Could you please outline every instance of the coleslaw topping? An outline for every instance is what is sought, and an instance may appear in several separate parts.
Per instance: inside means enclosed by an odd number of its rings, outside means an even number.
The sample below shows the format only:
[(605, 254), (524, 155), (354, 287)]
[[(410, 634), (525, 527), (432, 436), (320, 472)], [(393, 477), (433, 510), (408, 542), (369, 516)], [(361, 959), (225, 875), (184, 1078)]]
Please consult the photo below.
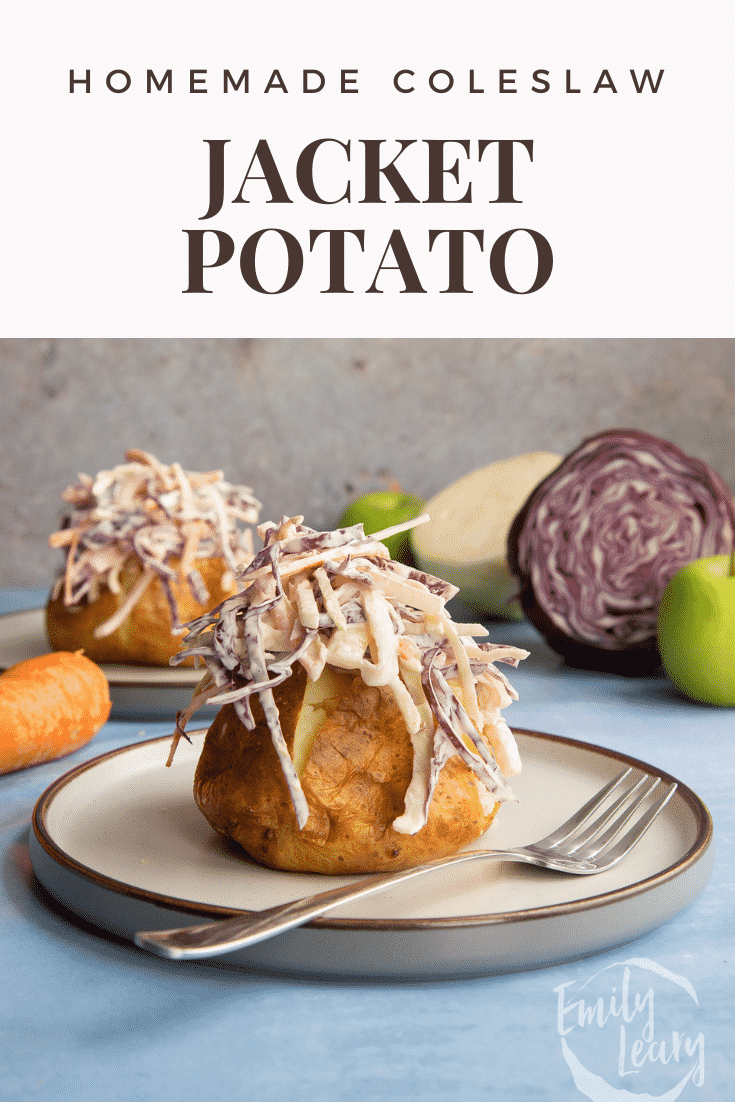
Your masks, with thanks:
[(148, 452), (133, 448), (125, 453), (125, 463), (98, 473), (94, 479), (83, 473), (61, 496), (72, 507), (61, 529), (50, 535), (50, 546), (65, 550), (65, 567), (52, 593), (55, 599), (61, 592), (66, 607), (97, 599), (104, 586), (117, 595), (121, 590), (120, 574), (126, 562), (137, 561), (143, 572), (113, 616), (94, 630), (98, 639), (112, 633), (122, 624), (155, 576), (159, 578), (171, 609), (174, 634), (183, 634), (186, 629), (180, 621), (171, 582), (178, 577), (185, 578), (195, 599), (203, 606), (211, 598), (196, 561), (220, 556), (226, 564), (223, 586), (231, 588), (237, 571), (253, 557), (252, 525), (257, 523), (261, 506), (249, 487), (230, 485), (221, 471), (187, 472), (177, 462), (167, 467)]
[[(191, 717), (202, 704), (232, 704), (245, 728), (255, 728), (250, 698), (257, 693), (287, 783), (300, 829), (306, 824), (310, 812), (283, 734), (272, 690), (287, 679), (298, 661), (313, 682), (327, 666), (358, 671), (366, 685), (386, 687), (393, 695), (411, 738), (414, 753), (413, 772), (406, 794), (404, 811), (392, 824), (396, 831), (413, 835), (425, 825), (439, 773), (450, 757), (457, 755), (473, 770), (484, 806), (515, 798), (505, 777), (520, 773), (521, 764), (514, 736), (500, 714), (518, 695), (495, 663), (502, 662), (515, 667), (529, 652), (513, 646), (473, 642), (489, 632), (480, 624), (454, 624), (444, 604), (459, 591), (449, 583), (391, 559), (379, 536), (365, 536), (362, 524), (322, 533), (305, 526), (299, 515), (257, 528), (265, 546), (237, 576), (240, 592), (190, 624), (182, 651), (170, 660), (174, 664), (194, 655), (208, 669), (186, 711), (179, 713), (168, 765)], [(400, 527), (409, 528), (425, 520), (425, 516)]]

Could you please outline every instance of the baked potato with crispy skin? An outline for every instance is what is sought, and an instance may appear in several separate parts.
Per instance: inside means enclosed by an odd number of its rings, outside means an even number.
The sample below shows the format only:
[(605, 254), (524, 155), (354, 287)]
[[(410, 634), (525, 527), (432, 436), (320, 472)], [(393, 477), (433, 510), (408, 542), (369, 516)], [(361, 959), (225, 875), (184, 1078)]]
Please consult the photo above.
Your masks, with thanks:
[(222, 707), (208, 732), (195, 774), (194, 795), (199, 808), (215, 830), (240, 844), (253, 859), (272, 868), (333, 874), (354, 874), (404, 869), (455, 852), (477, 838), (488, 828), (499, 805), (479, 789), (473, 771), (456, 755), (447, 762), (438, 778), (426, 824), (414, 835), (396, 832), (390, 824), (401, 815), (413, 767), (413, 744), (390, 689), (365, 685), (359, 673), (326, 669), (317, 682), (310, 682), (299, 665), (290, 677), (273, 691), (283, 733), (309, 807), (309, 819), (300, 831), (291, 797), (260, 702), (252, 697), (254, 730), (244, 727), (231, 704)]
[[(77, 604), (65, 606), (62, 591), (50, 597), (46, 609), (46, 626), (49, 643), (53, 650), (72, 651), (83, 649), (87, 657), (98, 663), (116, 663), (155, 666), (168, 666), (170, 659), (181, 650), (183, 634), (173, 634), (171, 608), (160, 580), (155, 575), (122, 623), (110, 634), (97, 639), (93, 632), (114, 615), (142, 576), (143, 569), (138, 559), (130, 558), (120, 570), (120, 592), (115, 594), (106, 586), (102, 586), (98, 598), (90, 602), (84, 599)], [(194, 597), (188, 583), (179, 572), (179, 560), (173, 557), (168, 564), (176, 571), (176, 577), (170, 579), (169, 584), (182, 623), (197, 618), (236, 591), (232, 577), (226, 589), (221, 582), (229, 567), (222, 558), (198, 559), (196, 565), (209, 593), (209, 601), (203, 606)]]
[(155, 456), (139, 449), (128, 449), (124, 462), (93, 477), (83, 474), (61, 494), (66, 506), (60, 529), (50, 535), (49, 544), (65, 553), (64, 566), (47, 602), (47, 635), (52, 649), (75, 650), (81, 648), (96, 662), (165, 666), (180, 652), (186, 623), (200, 619), (236, 591), (235, 573), (254, 556), (251, 525), (257, 521), (260, 505), (249, 487), (226, 482), (221, 471), (188, 472), (178, 463), (163, 465)]
[(522, 771), (518, 746), (501, 713), (518, 695), (496, 664), (516, 666), (529, 652), (506, 644), (472, 641), (489, 633), (481, 624), (454, 623), (444, 604), (457, 593), (455, 586), (391, 559), (387, 548), (358, 525), (325, 533), (309, 528), (301, 516), (259, 526), (264, 548), (238, 573), (239, 593), (191, 626), (186, 645), (172, 663), (196, 655), (208, 668), (186, 709), (178, 713), (167, 765), (171, 764), (188, 722), (205, 701), (222, 706), (206, 737), (195, 774), (194, 795), (198, 806), (215, 831), (239, 844), (255, 860), (275, 869), (333, 874), (359, 874), (408, 868), (453, 853), (480, 837), (491, 823), (500, 802), (516, 799), (506, 778)]

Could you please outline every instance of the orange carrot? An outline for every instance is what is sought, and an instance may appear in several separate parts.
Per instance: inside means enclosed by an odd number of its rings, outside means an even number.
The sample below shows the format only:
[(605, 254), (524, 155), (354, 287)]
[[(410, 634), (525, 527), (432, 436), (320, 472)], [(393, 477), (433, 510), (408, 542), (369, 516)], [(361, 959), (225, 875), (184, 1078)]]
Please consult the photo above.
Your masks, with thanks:
[(101, 669), (79, 651), (75, 653), (60, 651), (21, 662), (0, 674), (0, 774), (68, 755), (89, 741), (105, 723), (111, 710), (108, 682)]

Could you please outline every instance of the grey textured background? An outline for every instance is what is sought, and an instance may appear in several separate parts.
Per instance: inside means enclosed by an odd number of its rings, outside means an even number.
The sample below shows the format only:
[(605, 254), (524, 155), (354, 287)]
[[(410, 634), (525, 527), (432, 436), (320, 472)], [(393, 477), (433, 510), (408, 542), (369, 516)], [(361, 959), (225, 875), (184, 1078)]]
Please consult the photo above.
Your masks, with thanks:
[(618, 426), (642, 428), (667, 438), (714, 466), (731, 486), (735, 486), (735, 342), (728, 340), (173, 340), (6, 340), (0, 343), (2, 455), (0, 462), (0, 585), (46, 586), (60, 560), (46, 545), (61, 510), (60, 492), (82, 471), (92, 475), (121, 461), (126, 447), (145, 447), (167, 463), (178, 459), (187, 469), (221, 468), (230, 481), (250, 484), (264, 505), (262, 520), (302, 512), (313, 527), (332, 527), (351, 498), (394, 481), (426, 498), (464, 473), (500, 458), (540, 448), (565, 454), (592, 432)]

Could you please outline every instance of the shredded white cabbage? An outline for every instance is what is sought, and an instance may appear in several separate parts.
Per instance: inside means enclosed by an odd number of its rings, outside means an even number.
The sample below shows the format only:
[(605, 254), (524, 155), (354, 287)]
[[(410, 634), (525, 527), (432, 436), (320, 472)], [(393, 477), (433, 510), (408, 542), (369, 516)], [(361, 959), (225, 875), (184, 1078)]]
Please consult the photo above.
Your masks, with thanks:
[[(144, 573), (115, 615), (95, 630), (96, 637), (108, 636), (121, 625), (154, 577), (160, 578), (171, 608), (174, 631), (183, 634), (170, 581), (179, 576), (186, 579), (196, 601), (205, 606), (211, 597), (196, 564), (197, 560), (222, 557), (228, 567), (222, 583), (229, 589), (237, 572), (253, 558), (252, 525), (256, 525), (261, 507), (248, 486), (234, 486), (224, 480), (222, 471), (188, 472), (177, 463), (167, 467), (147, 452), (135, 449), (126, 452), (124, 464), (99, 472), (95, 478), (80, 473), (78, 482), (65, 490), (62, 498), (73, 507), (61, 530), (50, 535), (50, 546), (66, 550), (65, 569), (55, 588), (54, 597), (62, 593), (65, 606), (96, 600), (104, 586), (119, 594), (121, 569), (128, 560), (137, 560)], [(170, 563), (171, 557), (180, 559), (177, 571)]]
[[(288, 677), (297, 661), (314, 681), (326, 666), (358, 671), (367, 685), (388, 687), (395, 699), (411, 738), (414, 752), (413, 774), (406, 793), (404, 812), (392, 823), (396, 831), (413, 835), (425, 825), (440, 770), (453, 755), (459, 755), (474, 772), (486, 804), (515, 798), (505, 776), (520, 772), (519, 749), (500, 711), (518, 696), (495, 666), (496, 661), (516, 666), (529, 652), (512, 646), (473, 642), (472, 637), (488, 634), (480, 624), (453, 624), (444, 604), (459, 591), (448, 583), (394, 561), (376, 536), (365, 536), (362, 526), (321, 533), (303, 525), (300, 515), (258, 528), (265, 546), (237, 576), (241, 592), (190, 625), (184, 648), (172, 661), (173, 665), (193, 654), (204, 660), (208, 673), (197, 694), (200, 702), (234, 702), (239, 717), (250, 730), (255, 726), (249, 698), (258, 693), (302, 829), (310, 814), (296, 773), (286, 752), (271, 689)], [(178, 716), (170, 760), (193, 710), (194, 705)]]

